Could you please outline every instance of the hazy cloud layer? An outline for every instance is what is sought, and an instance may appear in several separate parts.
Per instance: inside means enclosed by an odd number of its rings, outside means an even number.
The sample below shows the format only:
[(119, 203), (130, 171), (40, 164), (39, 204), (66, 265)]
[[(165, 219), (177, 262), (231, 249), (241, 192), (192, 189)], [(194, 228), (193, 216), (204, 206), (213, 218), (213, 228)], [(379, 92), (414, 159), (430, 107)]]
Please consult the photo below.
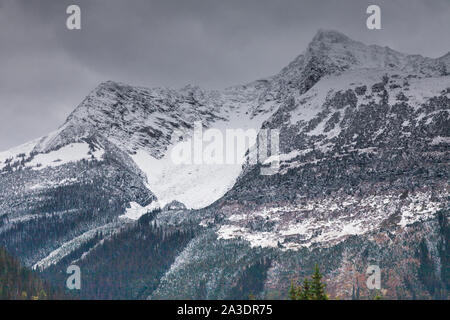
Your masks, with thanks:
[[(143, 86), (163, 86), (180, 87), (189, 83), (208, 88), (219, 88), (250, 81), (276, 73), (303, 50), (319, 28), (338, 30), (357, 40), (388, 46), (400, 51), (435, 57), (442, 56), (450, 50), (450, 0), (347, 1), (253, 0), (94, 0), (87, 1), (71, 0), (0, 0), (0, 151), (48, 133), (64, 122), (65, 118), (100, 81), (113, 80)], [(66, 8), (70, 4), (79, 4), (82, 11), (82, 31), (70, 31), (65, 28)], [(365, 28), (366, 9), (369, 4), (381, 5), (383, 30), (370, 31)]]

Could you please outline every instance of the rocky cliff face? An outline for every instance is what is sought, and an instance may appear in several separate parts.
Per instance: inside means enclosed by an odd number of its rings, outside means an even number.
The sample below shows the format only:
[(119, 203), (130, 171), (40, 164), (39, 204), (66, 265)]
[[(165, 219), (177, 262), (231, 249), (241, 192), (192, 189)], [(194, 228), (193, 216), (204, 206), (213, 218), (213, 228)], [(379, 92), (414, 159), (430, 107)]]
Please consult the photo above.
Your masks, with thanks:
[[(319, 31), (305, 51), (276, 76), (220, 91), (206, 91), (190, 85), (180, 90), (136, 88), (112, 82), (103, 83), (86, 98), (55, 133), (0, 155), (0, 242), (27, 264), (41, 269), (46, 276), (57, 284), (64, 284), (64, 267), (76, 262), (86, 274), (86, 286), (80, 296), (92, 298), (246, 298), (250, 293), (262, 298), (284, 298), (291, 280), (309, 274), (317, 262), (325, 274), (330, 295), (342, 298), (369, 298), (375, 294), (365, 284), (367, 266), (377, 264), (382, 270), (382, 295), (391, 298), (449, 298), (448, 250), (450, 107), (450, 55), (435, 59), (399, 53), (386, 47), (364, 45), (334, 31)], [(208, 166), (204, 165), (175, 166), (168, 157), (178, 131), (189, 134), (199, 120), (205, 128), (271, 128), (280, 131), (280, 153), (258, 164)], [(281, 168), (275, 175), (261, 176), (260, 168), (278, 160)]]

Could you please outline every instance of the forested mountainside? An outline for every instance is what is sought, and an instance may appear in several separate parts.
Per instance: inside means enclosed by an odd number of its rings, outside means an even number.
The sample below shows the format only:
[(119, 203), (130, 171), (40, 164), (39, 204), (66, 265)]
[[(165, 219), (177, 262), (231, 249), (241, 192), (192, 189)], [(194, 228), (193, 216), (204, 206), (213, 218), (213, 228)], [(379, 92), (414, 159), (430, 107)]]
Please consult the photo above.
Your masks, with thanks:
[(58, 292), (40, 278), (39, 274), (29, 269), (23, 267), (18, 260), (9, 255), (4, 248), (0, 247), (0, 300), (48, 300), (69, 298), (61, 292)]
[[(179, 90), (138, 88), (110, 81), (101, 84), (86, 97), (56, 132), (0, 154), (0, 243), (26, 266), (36, 269), (55, 286), (64, 286), (67, 265), (80, 265), (83, 289), (76, 294), (80, 298), (167, 299), (286, 298), (291, 281), (311, 274), (317, 263), (321, 268), (330, 298), (371, 298), (375, 295), (365, 284), (367, 266), (378, 265), (381, 271), (381, 288), (378, 293), (389, 299), (448, 299), (450, 291), (449, 237), (450, 125), (450, 54), (436, 59), (400, 53), (389, 48), (359, 43), (338, 32), (320, 30), (303, 53), (275, 76), (216, 92), (188, 86)], [(199, 121), (205, 129), (249, 128), (279, 130), (280, 154), (271, 156), (263, 163), (251, 163), (247, 149), (237, 156), (248, 159), (243, 165), (174, 164), (169, 153), (179, 141), (178, 131), (185, 132), (184, 141), (190, 141), (194, 127)], [(261, 175), (261, 168), (276, 162), (281, 165), (273, 175)]]

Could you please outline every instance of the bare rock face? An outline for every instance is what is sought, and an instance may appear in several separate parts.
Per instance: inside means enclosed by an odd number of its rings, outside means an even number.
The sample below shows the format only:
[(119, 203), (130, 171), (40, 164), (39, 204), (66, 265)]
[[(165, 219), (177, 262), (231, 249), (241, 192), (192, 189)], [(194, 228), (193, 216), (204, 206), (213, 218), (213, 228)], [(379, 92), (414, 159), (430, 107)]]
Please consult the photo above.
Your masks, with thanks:
[[(222, 299), (247, 298), (250, 293), (260, 298), (285, 298), (292, 279), (303, 279), (318, 263), (325, 276), (329, 295), (345, 299), (372, 298), (376, 293), (392, 299), (449, 298), (449, 212), (450, 74), (450, 55), (435, 59), (400, 53), (386, 47), (365, 45), (337, 32), (320, 30), (301, 55), (273, 77), (219, 91), (209, 91), (189, 85), (179, 90), (138, 88), (110, 81), (101, 84), (87, 96), (56, 132), (19, 147), (0, 153), (0, 243), (29, 266), (33, 266), (57, 286), (64, 283), (64, 271), (68, 264), (78, 264), (85, 273), (83, 298), (207, 298)], [(234, 171), (194, 167), (183, 170), (168, 165), (168, 154), (179, 131), (189, 134), (197, 121), (207, 128), (241, 128), (246, 127), (278, 129), (280, 133), (279, 171), (269, 176), (260, 175), (261, 164), (248, 163)], [(378, 265), (382, 273), (381, 289), (376, 292), (367, 288), (365, 271), (369, 265)], [(122, 219), (131, 204), (140, 213), (136, 220)]]

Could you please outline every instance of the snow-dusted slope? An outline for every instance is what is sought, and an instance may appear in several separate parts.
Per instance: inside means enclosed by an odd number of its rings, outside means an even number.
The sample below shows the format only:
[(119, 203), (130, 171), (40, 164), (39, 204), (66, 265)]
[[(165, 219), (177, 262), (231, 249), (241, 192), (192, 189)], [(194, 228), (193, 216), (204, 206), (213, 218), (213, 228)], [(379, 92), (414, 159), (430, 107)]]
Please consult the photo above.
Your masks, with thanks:
[[(399, 203), (390, 193), (360, 197), (353, 194), (350, 201), (347, 194), (353, 188), (359, 190), (359, 175), (368, 176), (384, 175), (384, 171), (397, 170), (407, 172), (424, 161), (436, 162), (432, 170), (436, 172), (448, 168), (448, 160), (450, 129), (450, 75), (442, 75), (410, 69), (408, 56), (399, 54), (402, 59), (397, 69), (393, 67), (382, 68), (382, 57), (375, 55), (375, 61), (355, 64), (336, 73), (323, 75), (309, 90), (302, 94), (293, 95), (289, 104), (281, 106), (275, 114), (265, 122), (265, 126), (280, 129), (280, 145), (281, 153), (266, 160), (265, 165), (276, 160), (281, 164), (277, 175), (268, 180), (253, 175), (251, 171), (243, 176), (237, 188), (230, 193), (233, 200), (262, 198), (263, 203), (268, 202), (268, 208), (247, 208), (240, 206), (237, 213), (223, 209), (229, 222), (220, 227), (216, 234), (223, 239), (247, 239), (252, 246), (275, 247), (297, 251), (300, 247), (335, 245), (353, 235), (366, 234), (379, 229), (385, 221), (391, 219), (395, 212), (400, 227), (410, 226), (418, 221), (429, 219), (437, 212), (448, 207), (448, 182), (442, 181), (439, 175), (435, 179), (440, 196), (436, 203), (426, 202), (433, 197), (430, 192), (409, 195), (409, 200), (416, 203), (423, 201), (422, 205)], [(364, 55), (360, 52), (379, 53), (379, 48), (366, 47), (358, 43), (359, 55), (368, 59), (369, 54)], [(333, 183), (334, 197), (323, 196)], [(252, 230), (253, 225), (260, 223), (268, 226)], [(347, 180), (353, 181), (350, 185), (332, 180)], [(332, 56), (330, 61), (345, 61)], [(387, 207), (383, 208), (376, 203), (385, 203)], [(336, 49), (332, 54), (339, 55), (340, 51)], [(430, 59), (422, 60), (433, 65)], [(390, 163), (387, 168), (383, 162)], [(336, 45), (341, 48), (342, 42)]]
[[(408, 98), (423, 101), (423, 95), (433, 95), (427, 89), (438, 90), (446, 87), (439, 77), (450, 64), (450, 60), (445, 56), (439, 59), (426, 58), (416, 55), (406, 55), (385, 47), (365, 45), (337, 32), (321, 30), (316, 35), (306, 50), (278, 74), (272, 77), (245, 85), (232, 87), (222, 91), (207, 91), (191, 86), (178, 90), (160, 88), (150, 89), (134, 87), (110, 81), (103, 83), (89, 94), (58, 130), (39, 140), (26, 145), (25, 155), (31, 152), (38, 155), (25, 165), (34, 166), (40, 161), (53, 165), (64, 163), (64, 159), (54, 159), (50, 161), (48, 153), (71, 144), (79, 147), (87, 138), (113, 145), (132, 157), (143, 172), (147, 175), (149, 188), (157, 194), (163, 204), (178, 199), (193, 208), (203, 207), (218, 199), (233, 185), (241, 170), (240, 164), (211, 166), (196, 165), (176, 166), (170, 160), (170, 150), (176, 142), (173, 136), (179, 131), (184, 132), (188, 140), (192, 133), (194, 122), (200, 121), (205, 128), (241, 128), (259, 130), (263, 122), (281, 107), (281, 111), (288, 107), (288, 98), (294, 98), (294, 104), (299, 105), (289, 121), (308, 121), (318, 113), (327, 95), (359, 83), (375, 83), (386, 72), (395, 72), (408, 75), (415, 74), (419, 79), (411, 79), (411, 89)], [(22, 151), (11, 150), (0, 154), (0, 166), (3, 167)], [(66, 156), (72, 160), (80, 160), (86, 158), (84, 150), (75, 157)], [(319, 126), (308, 134), (315, 134), (322, 130)], [(422, 84), (417, 81), (428, 81), (430, 85)], [(421, 80), (433, 76), (436, 80)], [(70, 151), (67, 147), (60, 152)], [(98, 152), (93, 157), (101, 156)]]
[[(332, 296), (349, 298), (356, 289), (369, 299), (371, 292), (364, 286), (366, 266), (373, 264), (383, 267), (382, 294), (390, 298), (448, 298), (448, 238), (450, 150), (450, 76), (448, 72), (448, 56), (437, 59), (399, 53), (388, 48), (364, 45), (336, 32), (320, 31), (302, 55), (268, 81), (266, 96), (286, 98), (262, 127), (280, 129), (280, 154), (265, 161), (280, 160), (280, 171), (272, 176), (259, 175), (259, 165), (247, 166), (230, 191), (210, 208), (200, 211), (205, 215), (199, 223), (205, 230), (179, 256), (150, 298), (176, 297), (178, 292), (187, 292), (191, 295), (204, 291), (207, 298), (227, 298), (236, 287), (224, 289), (231, 278), (239, 285), (255, 279), (256, 270), (264, 270), (267, 274), (259, 274), (262, 298), (283, 292), (279, 297), (285, 299), (291, 279), (303, 279), (317, 262), (326, 274), (327, 287)], [(210, 265), (221, 265), (220, 271)]]
[[(24, 166), (51, 166), (94, 157), (101, 160), (101, 150), (96, 150), (98, 145), (108, 145), (112, 148), (117, 148), (129, 156), (147, 177), (148, 188), (157, 195), (159, 202), (163, 205), (174, 200), (181, 201), (191, 208), (205, 207), (221, 197), (233, 184), (241, 171), (242, 161), (232, 164), (204, 165), (198, 164), (178, 165), (172, 161), (171, 151), (182, 137), (189, 144), (194, 132), (194, 123), (200, 123), (204, 130), (214, 129), (221, 131), (225, 138), (227, 129), (237, 129), (259, 131), (261, 124), (276, 110), (277, 100), (263, 98), (266, 82), (257, 82), (244, 86), (239, 86), (227, 89), (222, 92), (204, 91), (196, 87), (188, 86), (180, 90), (136, 88), (110, 81), (103, 83), (91, 93), (68, 118), (65, 124), (55, 132), (30, 144), (28, 152), (34, 155), (25, 161)], [(12, 150), (4, 153), (3, 163), (17, 151)], [(235, 156), (239, 159), (244, 157), (245, 149)], [(88, 156), (88, 145), (92, 150)]]

